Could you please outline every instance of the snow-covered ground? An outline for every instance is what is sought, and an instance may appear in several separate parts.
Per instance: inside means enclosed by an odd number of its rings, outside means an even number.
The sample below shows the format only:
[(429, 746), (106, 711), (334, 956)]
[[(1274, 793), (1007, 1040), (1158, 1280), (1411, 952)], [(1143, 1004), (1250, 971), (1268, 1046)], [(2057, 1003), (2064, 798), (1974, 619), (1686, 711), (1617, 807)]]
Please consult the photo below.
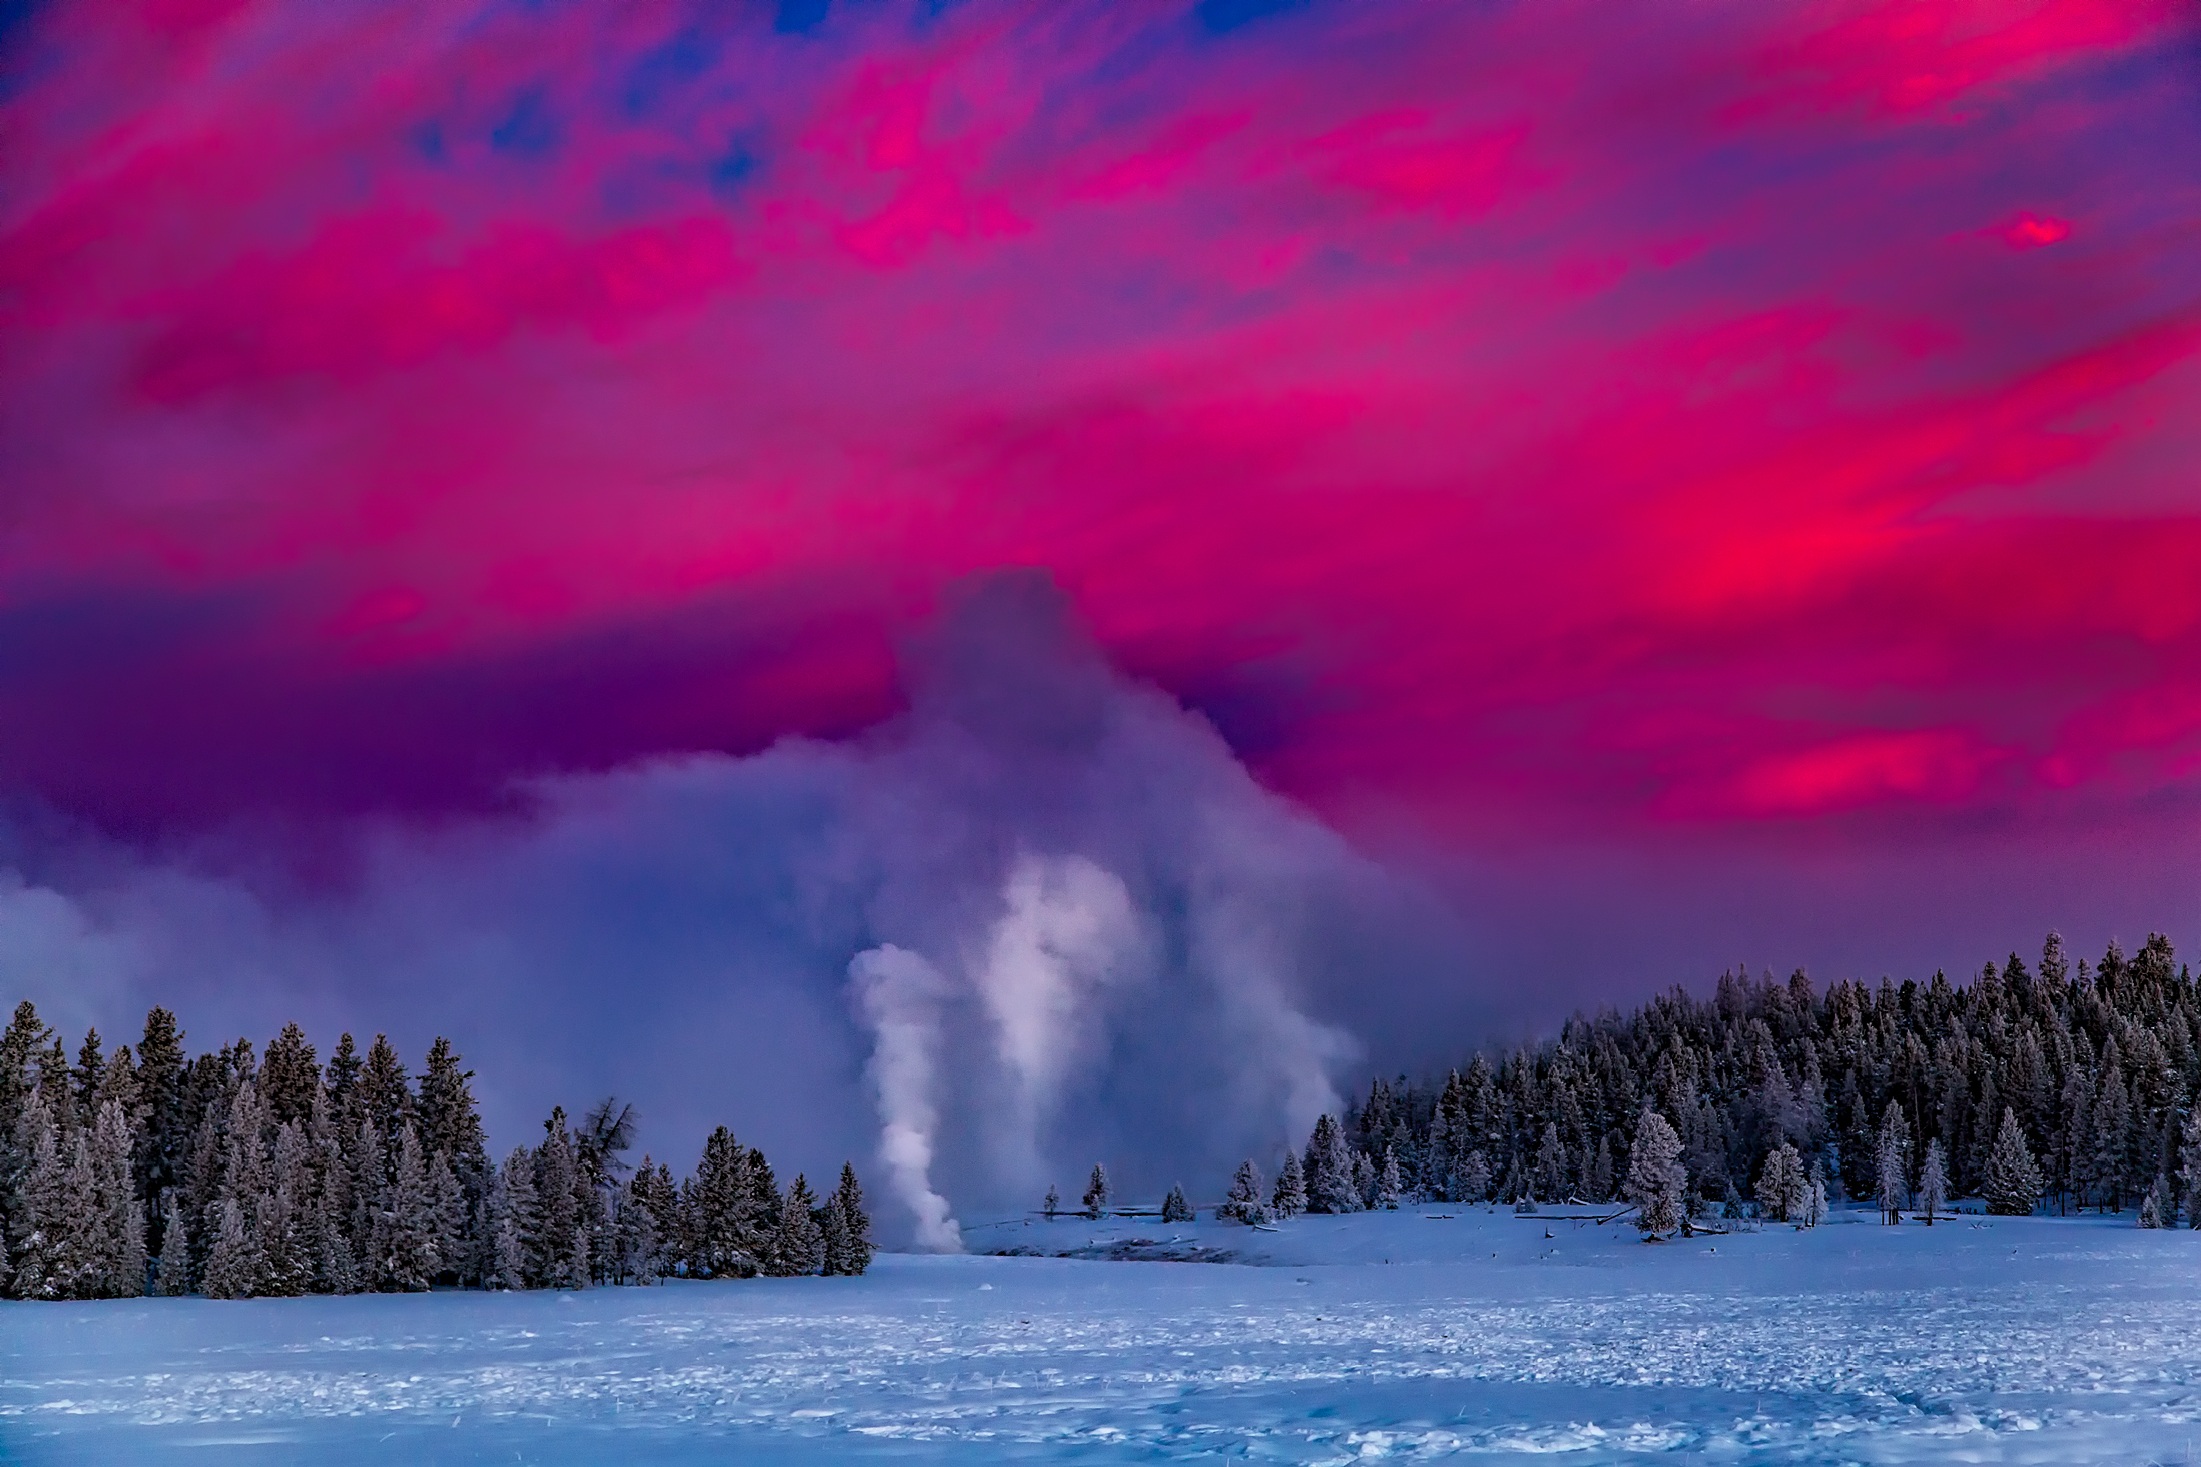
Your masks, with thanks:
[(1240, 1252), (1252, 1266), (1012, 1257), (882, 1257), (868, 1278), (705, 1284), (553, 1294), (0, 1306), (0, 1462), (586, 1462), (1095, 1461), (1212, 1456), (1283, 1462), (1439, 1459), (1604, 1461), (1664, 1453), (1689, 1462), (2201, 1462), (2201, 1232), (2141, 1232), (2127, 1220), (1962, 1219), (1890, 1229), (1845, 1211), (1814, 1233), (1777, 1229), (1647, 1247), (1619, 1228), (1431, 1207), (1397, 1214), (1298, 1219), (1274, 1234), (1225, 1225), (1022, 1223), (973, 1232), (978, 1247), (1101, 1248), (1133, 1236)]

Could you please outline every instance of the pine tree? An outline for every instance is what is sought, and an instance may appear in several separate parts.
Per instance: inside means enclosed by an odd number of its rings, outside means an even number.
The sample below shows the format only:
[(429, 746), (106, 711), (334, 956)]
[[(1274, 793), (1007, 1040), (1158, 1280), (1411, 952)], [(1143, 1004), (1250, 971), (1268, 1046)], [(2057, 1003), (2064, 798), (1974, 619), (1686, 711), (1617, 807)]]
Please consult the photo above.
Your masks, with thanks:
[[(139, 1077), (131, 1048), (125, 1044), (117, 1046), (105, 1059), (97, 1088), (90, 1102), (90, 1111), (95, 1117), (99, 1108), (110, 1102), (120, 1106), (134, 1133), (133, 1147), (141, 1145), (144, 1114)], [(135, 1155), (131, 1158), (134, 1172)]]
[(839, 1277), (849, 1272), (846, 1261), (849, 1243), (847, 1223), (838, 1193), (828, 1197), (819, 1217), (822, 1242), (822, 1274), (829, 1277)]
[(1892, 1103), (1886, 1110), (1876, 1143), (1875, 1162), (1875, 1199), (1879, 1203), (1884, 1224), (1900, 1223), (1902, 1211), (1909, 1206), (1908, 1176), (1909, 1128), (1902, 1111)]
[(2171, 1225), (2170, 1185), (2167, 1177), (2159, 1175), (2144, 1194), (2138, 1217), (2138, 1226), (2144, 1229), (2161, 1229)]
[(377, 1206), (372, 1275), (377, 1289), (395, 1292), (426, 1291), (440, 1266), (436, 1245), (437, 1226), (427, 1164), (424, 1160), (415, 1127), (409, 1118), (400, 1122), (391, 1175)]
[(716, 1278), (752, 1276), (759, 1271), (761, 1248), (753, 1238), (748, 1219), (751, 1193), (749, 1155), (725, 1126), (718, 1126), (707, 1139), (690, 1187), (690, 1267), (695, 1273)]
[(1755, 1196), (1764, 1215), (1772, 1221), (1785, 1223), (1801, 1221), (1798, 1215), (1804, 1202), (1808, 1181), (1802, 1161), (1794, 1146), (1784, 1141), (1768, 1154), (1755, 1189)]
[(538, 1287), (542, 1281), (536, 1262), (542, 1251), (539, 1236), (540, 1223), (534, 1183), (535, 1157), (527, 1148), (515, 1148), (498, 1170), (488, 1202), (487, 1230), (491, 1240), (491, 1264), (484, 1282), (491, 1288), (517, 1290)]
[(465, 1191), (452, 1170), (446, 1153), (438, 1150), (430, 1156), (427, 1169), (427, 1214), (430, 1248), (436, 1263), (430, 1279), (458, 1283), (471, 1282), (463, 1276), (469, 1248), (469, 1225), (472, 1214)]
[(74, 1263), (73, 1217), (68, 1168), (60, 1153), (60, 1134), (44, 1097), (32, 1091), (24, 1103), (17, 1122), (18, 1149), (30, 1158), (16, 1196), (17, 1240), (10, 1252), (14, 1263), (13, 1291), (21, 1299), (58, 1299), (70, 1297)]
[(1354, 1187), (1353, 1158), (1338, 1122), (1329, 1114), (1318, 1117), (1308, 1143), (1303, 1163), (1305, 1171), (1306, 1211), (1325, 1214), (1346, 1213), (1359, 1210), (1359, 1201)]
[(157, 1291), (166, 1297), (182, 1297), (192, 1292), (191, 1259), (186, 1227), (178, 1193), (171, 1187), (163, 1196), (163, 1241), (156, 1269)]
[(2096, 1201), (2105, 1211), (2120, 1211), (2124, 1200), (2128, 1152), (2131, 1148), (2132, 1114), (2116, 1040), (2113, 1036), (2104, 1046), (2103, 1067), (2096, 1088), (2091, 1139), (2091, 1174), (2096, 1188)]
[(870, 1230), (871, 1225), (862, 1188), (851, 1163), (844, 1162), (833, 1200), (846, 1229), (846, 1237), (841, 1255), (840, 1272), (851, 1277), (867, 1272), (873, 1257), (873, 1247)]
[[(286, 1298), (306, 1294), (316, 1280), (313, 1192), (307, 1139), (299, 1120), (280, 1123), (270, 1157), (268, 1190), (259, 1199), (256, 1228), (265, 1262), (265, 1293)], [(310, 1120), (312, 1103), (309, 1099), (307, 1116)]]
[[(100, 1234), (105, 1250), (94, 1262), (98, 1283), (88, 1297), (138, 1297), (145, 1292), (147, 1264), (147, 1232), (144, 1211), (134, 1189), (134, 1158), (138, 1137), (121, 1100), (110, 1098), (98, 1104), (87, 1149), (92, 1211), (102, 1222)], [(111, 1076), (118, 1064), (111, 1058), (107, 1073)], [(120, 1049), (117, 1056), (127, 1056), (127, 1049)]]
[(627, 1198), (639, 1215), (629, 1224), (636, 1260), (646, 1276), (640, 1282), (652, 1282), (672, 1272), (677, 1228), (677, 1196), (668, 1170), (647, 1155), (628, 1183)]
[(1566, 1153), (1556, 1123), (1546, 1123), (1535, 1160), (1529, 1195), (1541, 1201), (1561, 1201), (1566, 1195)]
[(226, 1193), (217, 1199), (214, 1209), (214, 1237), (201, 1278), (201, 1292), (209, 1299), (252, 1298), (258, 1291), (262, 1271), (258, 1251), (247, 1227), (245, 1210), (234, 1196)]
[[(184, 1111), (184, 1057), (181, 1034), (172, 1013), (157, 1006), (149, 1011), (135, 1056), (139, 1096), (144, 1115), (144, 1134), (135, 1159), (136, 1193), (143, 1198), (159, 1198), (180, 1183), (189, 1136)], [(165, 1238), (156, 1235), (151, 1241), (165, 1250)], [(163, 1228), (168, 1213), (163, 1205)]]
[(1983, 1190), (1989, 1212), (1996, 1215), (2021, 1216), (2031, 1214), (2038, 1202), (2042, 1181), (2013, 1110), (2006, 1106), (1996, 1142), (1987, 1167)]
[(1603, 1203), (1610, 1201), (1613, 1194), (1616, 1175), (1616, 1168), (1609, 1135), (1600, 1135), (1597, 1149), (1586, 1183), (1591, 1202)]
[(362, 1115), (349, 1128), (344, 1164), (349, 1190), (346, 1242), (350, 1257), (355, 1261), (358, 1288), (376, 1288), (381, 1202), (391, 1179), (383, 1138), (372, 1119)]
[(751, 1146), (746, 1153), (747, 1193), (743, 1199), (740, 1223), (744, 1246), (751, 1255), (761, 1261), (768, 1252), (777, 1229), (777, 1219), (782, 1196), (772, 1168), (760, 1149)]
[(1938, 1136), (1929, 1142), (1921, 1167), (1918, 1195), (1918, 1201), (1925, 1223), (1931, 1227), (1948, 1198), (1949, 1185), (1944, 1150)]
[(412, 1116), (414, 1104), (409, 1082), (404, 1066), (386, 1037), (378, 1033), (360, 1069), (354, 1102), (360, 1114), (374, 1125), (386, 1151), (394, 1153), (399, 1124)]
[(1683, 1145), (1671, 1124), (1657, 1111), (1646, 1109), (1639, 1118), (1624, 1193), (1637, 1208), (1637, 1225), (1647, 1238), (1659, 1238), (1683, 1227), (1682, 1194), (1686, 1179), (1680, 1160)]
[(1240, 1163), (1235, 1173), (1224, 1203), (1219, 1210), (1219, 1217), (1237, 1220), (1248, 1225), (1267, 1221), (1267, 1208), (1263, 1198), (1264, 1180), (1255, 1161), (1249, 1158)]
[(1460, 1200), (1470, 1202), (1488, 1202), (1492, 1184), (1490, 1167), (1485, 1153), (1479, 1148), (1468, 1152), (1456, 1175), (1456, 1189)]
[(2181, 1131), (2179, 1155), (2181, 1166), (2179, 1177), (2183, 1205), (2189, 1228), (2201, 1229), (2201, 1106), (2197, 1106), (2187, 1114)]
[(1297, 1153), (1287, 1150), (1271, 1198), (1271, 1211), (1278, 1220), (1289, 1220), (1307, 1211), (1310, 1199), (1301, 1162)]
[(1377, 1178), (1374, 1207), (1384, 1210), (1396, 1210), (1401, 1206), (1403, 1185), (1400, 1171), (1394, 1150), (1387, 1146), (1384, 1152), (1383, 1163)]
[(269, 1043), (256, 1081), (271, 1124), (296, 1123), (302, 1127), (310, 1117), (313, 1101), (322, 1091), (322, 1078), (315, 1051), (297, 1023), (287, 1023), (276, 1039)]
[(1161, 1222), (1170, 1224), (1189, 1223), (1194, 1220), (1193, 1211), (1186, 1199), (1181, 1184), (1173, 1184), (1163, 1201), (1160, 1217)]
[(816, 1202), (803, 1176), (799, 1174), (783, 1196), (766, 1272), (773, 1277), (794, 1277), (820, 1273), (823, 1265), (823, 1236), (813, 1212)]
[(353, 1203), (353, 1182), (349, 1151), (334, 1103), (325, 1089), (314, 1098), (306, 1129), (310, 1156), (306, 1230), (311, 1251), (314, 1293), (345, 1294), (359, 1290), (359, 1255), (355, 1250), (350, 1222)]
[(326, 1067), (324, 1087), (332, 1108), (339, 1119), (348, 1123), (359, 1119), (359, 1100), (364, 1064), (357, 1051), (353, 1036), (347, 1031), (340, 1036), (338, 1045)]
[(591, 1275), (587, 1232), (584, 1228), (580, 1194), (581, 1179), (563, 1109), (559, 1106), (546, 1124), (546, 1138), (537, 1149), (534, 1180), (539, 1216), (540, 1257), (537, 1268), (545, 1286), (557, 1289), (582, 1289), (588, 1285)]
[(471, 1084), (475, 1072), (461, 1068), (461, 1061), (448, 1039), (440, 1036), (431, 1044), (419, 1085), (416, 1104), (421, 1144), (427, 1156), (443, 1155), (453, 1175), (464, 1190), (470, 1208), (485, 1185), (489, 1163), (485, 1136)]
[(1059, 1190), (1055, 1185), (1050, 1184), (1044, 1199), (1042, 1209), (1043, 1215), (1052, 1220), (1059, 1215), (1061, 1208)]
[(111, 1220), (99, 1204), (97, 1175), (91, 1156), (91, 1138), (80, 1126), (68, 1143), (72, 1159), (65, 1173), (60, 1255), (63, 1261), (56, 1280), (61, 1299), (92, 1299), (106, 1296), (109, 1265), (120, 1241), (112, 1235)]
[[(639, 1174), (618, 1197), (613, 1214), (614, 1257), (611, 1271), (613, 1283), (644, 1285), (652, 1284), (662, 1275), (657, 1263), (660, 1246), (653, 1216), (633, 1187), (633, 1182), (641, 1179)], [(829, 1267), (833, 1240), (829, 1239)]]
[[(42, 1050), (49, 1032), (30, 1001), (19, 1002), (4, 1035), (0, 1035), (0, 1250), (12, 1261), (14, 1273), (20, 1273), (35, 1225), (29, 1214), (28, 1178), (34, 1166), (38, 1133), (54, 1125), (49, 1112), (40, 1126), (29, 1124), (27, 1113), (34, 1096), (33, 1057)], [(0, 1281), (12, 1284), (13, 1272)]]
[(1111, 1194), (1110, 1184), (1104, 1165), (1095, 1163), (1082, 1199), (1085, 1217), (1096, 1221), (1103, 1217), (1109, 1205)]

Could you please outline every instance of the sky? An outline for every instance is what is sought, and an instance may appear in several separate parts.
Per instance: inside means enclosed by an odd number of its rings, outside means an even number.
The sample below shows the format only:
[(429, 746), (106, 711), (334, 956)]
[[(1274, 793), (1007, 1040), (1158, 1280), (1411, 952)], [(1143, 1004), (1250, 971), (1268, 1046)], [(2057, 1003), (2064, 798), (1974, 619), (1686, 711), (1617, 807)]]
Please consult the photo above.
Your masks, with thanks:
[[(1326, 850), (1322, 890), (1417, 913), (1349, 941), (1356, 984), (1292, 957), (1289, 1010), (1340, 1041), (1324, 1073), (1413, 1066), (1736, 964), (1834, 977), (1964, 971), (2059, 926), (2082, 951), (2160, 931), (2194, 942), (2201, 652), (2201, 25), (2188, 5), (2099, 0), (1463, 4), (1328, 0), (369, 4), (343, 0), (15, 0), (0, 7), (0, 854), (16, 919), (0, 964), (90, 1014), (166, 982), (256, 1033), (275, 994), (368, 1028), (427, 1024), (385, 949), (449, 945), (386, 873), (488, 840), (510, 874), (571, 835), (570, 806), (699, 767), (770, 784), (793, 751), (845, 762), (829, 804), (920, 788), (924, 691), (988, 683), (926, 662), (925, 645), (987, 645), (967, 607), (1037, 619), (1108, 706), (1167, 706), (1167, 759)], [(871, 893), (796, 945), (833, 980), (885, 930)], [(957, 871), (998, 906), (1035, 826), (1003, 809), (989, 857)], [(634, 961), (630, 982), (668, 1006), (701, 982), (682, 961)], [(862, 1023), (819, 1000), (843, 1079), (867, 1076)], [(650, 939), (706, 953), (746, 939), (717, 914)], [(602, 897), (601, 942), (633, 951), (636, 908)], [(632, 810), (588, 837), (610, 850), (649, 826)], [(501, 990), (457, 969), (435, 998)], [(1102, 838), (1072, 821), (1047, 859)], [(256, 943), (267, 977), (221, 972)], [(841, 807), (804, 829), (871, 829)]]

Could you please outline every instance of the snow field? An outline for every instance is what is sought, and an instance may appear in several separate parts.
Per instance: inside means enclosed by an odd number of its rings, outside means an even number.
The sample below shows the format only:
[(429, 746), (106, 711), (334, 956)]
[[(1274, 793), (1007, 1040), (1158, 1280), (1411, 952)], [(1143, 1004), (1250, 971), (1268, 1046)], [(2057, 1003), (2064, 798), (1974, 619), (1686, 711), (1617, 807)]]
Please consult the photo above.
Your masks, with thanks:
[(2138, 1231), (2128, 1219), (1958, 1219), (1886, 1230), (1852, 1212), (1809, 1234), (1783, 1229), (1646, 1246), (1632, 1232), (1510, 1213), (1431, 1209), (1292, 1221), (1274, 1234), (1223, 1224), (1041, 1222), (973, 1231), (976, 1247), (1096, 1248), (1135, 1237), (1259, 1253), (1261, 1266), (883, 1255), (871, 1276), (540, 1294), (0, 1306), (0, 1461), (31, 1463), (226, 1461), (606, 1462), (1111, 1461), (1212, 1457), (1298, 1463), (1376, 1460), (1835, 1462), (2188, 1462), (2201, 1441), (2201, 1233)]

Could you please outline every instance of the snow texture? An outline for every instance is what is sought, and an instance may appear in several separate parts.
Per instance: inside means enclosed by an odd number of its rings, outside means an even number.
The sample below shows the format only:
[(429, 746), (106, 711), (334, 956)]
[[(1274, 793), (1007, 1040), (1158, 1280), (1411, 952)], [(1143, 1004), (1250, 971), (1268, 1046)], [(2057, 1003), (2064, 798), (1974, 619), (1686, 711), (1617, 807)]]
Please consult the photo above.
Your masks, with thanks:
[(2104, 1220), (1950, 1218), (1932, 1229), (1844, 1209), (1812, 1233), (1784, 1228), (1658, 1244), (1554, 1215), (1427, 1207), (1290, 1221), (1275, 1233), (1216, 1223), (1041, 1221), (969, 1228), (973, 1249), (1236, 1255), (1240, 1266), (1022, 1256), (882, 1256), (869, 1277), (698, 1284), (554, 1294), (0, 1305), (0, 1459), (13, 1463), (230, 1462), (819, 1463), (868, 1460), (1104, 1462), (1214, 1456), (1293, 1464), (1374, 1460), (1834, 1462), (2188, 1462), (2201, 1438), (2201, 1235)]

